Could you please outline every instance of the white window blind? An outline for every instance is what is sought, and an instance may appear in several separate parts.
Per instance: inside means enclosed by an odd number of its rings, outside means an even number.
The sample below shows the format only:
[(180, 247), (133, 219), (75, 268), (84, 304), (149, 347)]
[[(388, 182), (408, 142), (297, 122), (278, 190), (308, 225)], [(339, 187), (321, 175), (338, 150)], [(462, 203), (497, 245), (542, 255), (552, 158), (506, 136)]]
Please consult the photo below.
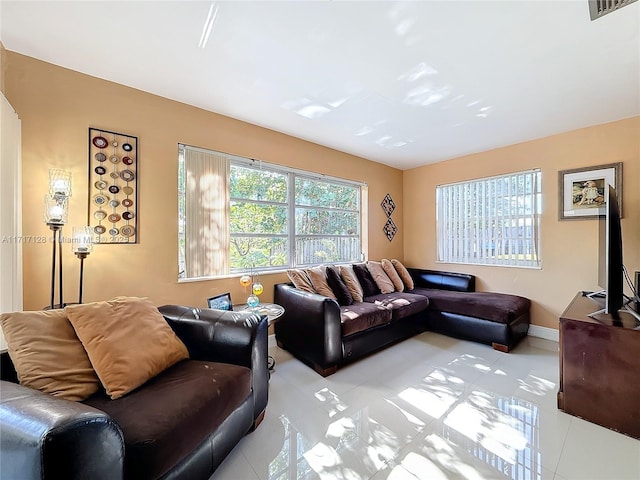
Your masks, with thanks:
[(473, 264), (513, 266), (537, 268), (541, 267), (540, 246), (540, 227), (541, 173), (539, 169), (438, 186), (436, 190), (437, 214), (437, 245), (439, 262)]

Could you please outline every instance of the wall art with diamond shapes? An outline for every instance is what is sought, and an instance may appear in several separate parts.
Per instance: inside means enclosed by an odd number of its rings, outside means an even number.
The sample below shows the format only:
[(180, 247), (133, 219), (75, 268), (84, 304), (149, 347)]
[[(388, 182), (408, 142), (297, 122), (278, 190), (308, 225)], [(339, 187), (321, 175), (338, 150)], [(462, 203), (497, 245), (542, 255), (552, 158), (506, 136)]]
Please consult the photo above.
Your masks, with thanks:
[(390, 195), (390, 194), (387, 193), (382, 202), (381, 205), (383, 209), (387, 216), (388, 217), (390, 217), (396, 207), (395, 203)]

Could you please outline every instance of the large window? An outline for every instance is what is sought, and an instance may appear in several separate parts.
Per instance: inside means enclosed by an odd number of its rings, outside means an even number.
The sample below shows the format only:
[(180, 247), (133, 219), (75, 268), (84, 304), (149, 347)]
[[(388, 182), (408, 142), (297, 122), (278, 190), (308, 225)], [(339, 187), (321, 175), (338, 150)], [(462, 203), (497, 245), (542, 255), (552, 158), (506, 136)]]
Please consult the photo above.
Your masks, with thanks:
[(437, 212), (437, 238), (438, 262), (515, 266), (539, 268), (541, 264), (540, 249), (541, 176), (540, 169), (451, 184), (438, 186), (436, 190)]
[(266, 271), (324, 263), (354, 262), (361, 259), (363, 251), (361, 237), (363, 219), (361, 207), (366, 190), (365, 185), (234, 156), (181, 145), (179, 157), (179, 278), (206, 278), (255, 269)]

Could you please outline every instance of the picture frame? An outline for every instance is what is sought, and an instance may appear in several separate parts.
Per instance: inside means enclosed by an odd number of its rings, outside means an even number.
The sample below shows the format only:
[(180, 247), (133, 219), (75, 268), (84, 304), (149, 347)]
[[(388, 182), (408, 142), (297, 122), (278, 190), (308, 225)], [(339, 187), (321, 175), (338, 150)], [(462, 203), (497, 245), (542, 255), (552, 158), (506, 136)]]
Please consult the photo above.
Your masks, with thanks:
[(609, 184), (616, 189), (622, 217), (622, 162), (558, 171), (558, 210), (559, 220), (595, 219), (605, 214), (604, 188)]
[(233, 307), (232, 306), (231, 293), (228, 292), (207, 298), (207, 304), (209, 309), (232, 311)]

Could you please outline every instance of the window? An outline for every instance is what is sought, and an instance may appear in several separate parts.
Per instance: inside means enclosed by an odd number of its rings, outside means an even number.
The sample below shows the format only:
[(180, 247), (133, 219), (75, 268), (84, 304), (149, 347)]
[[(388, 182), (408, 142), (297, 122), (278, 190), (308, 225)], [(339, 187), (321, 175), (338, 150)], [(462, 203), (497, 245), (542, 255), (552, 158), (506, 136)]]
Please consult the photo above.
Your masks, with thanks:
[(438, 186), (436, 190), (437, 214), (437, 238), (438, 262), (514, 266), (537, 268), (541, 267), (540, 248), (541, 176), (539, 168), (528, 171), (458, 183)]
[(361, 207), (366, 190), (366, 185), (216, 152), (181, 145), (179, 159), (179, 278), (183, 279), (219, 276), (254, 269), (265, 271), (330, 262), (334, 263), (358, 261), (362, 256), (361, 235), (363, 220)]

